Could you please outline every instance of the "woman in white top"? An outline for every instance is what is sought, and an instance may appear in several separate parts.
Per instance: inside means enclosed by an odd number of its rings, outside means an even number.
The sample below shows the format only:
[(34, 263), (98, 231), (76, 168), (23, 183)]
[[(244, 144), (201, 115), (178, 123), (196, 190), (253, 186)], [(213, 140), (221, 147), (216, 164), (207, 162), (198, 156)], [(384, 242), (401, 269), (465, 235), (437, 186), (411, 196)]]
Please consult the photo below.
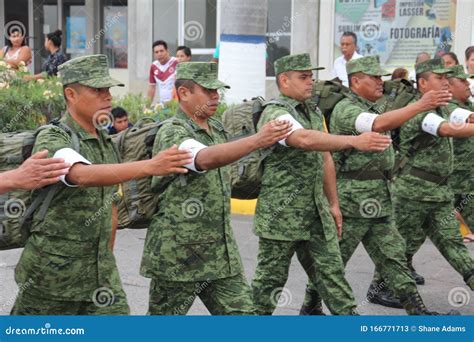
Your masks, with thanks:
[(2, 56), (3, 60), (9, 64), (12, 68), (17, 69), (20, 65), (22, 61), (27, 65), (31, 63), (32, 55), (31, 48), (26, 45), (26, 39), (24, 34), (18, 29), (13, 29), (10, 33), (9, 39), (6, 46), (2, 50)]

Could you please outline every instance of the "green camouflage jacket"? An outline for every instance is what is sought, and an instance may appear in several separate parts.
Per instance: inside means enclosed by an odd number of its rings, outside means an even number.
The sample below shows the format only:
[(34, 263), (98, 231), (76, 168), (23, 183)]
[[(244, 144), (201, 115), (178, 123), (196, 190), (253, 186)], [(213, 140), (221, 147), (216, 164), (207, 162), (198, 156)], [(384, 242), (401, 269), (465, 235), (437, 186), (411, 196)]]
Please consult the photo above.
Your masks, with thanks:
[[(423, 143), (409, 160), (407, 164), (393, 182), (393, 191), (394, 195), (413, 200), (436, 202), (452, 201), (453, 194), (448, 185), (443, 185), (428, 181), (412, 175), (408, 174), (410, 167), (415, 167), (431, 174), (443, 177), (447, 177), (451, 175), (453, 170), (453, 138), (434, 136), (427, 133), (422, 130), (422, 122), (428, 113), (435, 113), (449, 121), (449, 112), (447, 107), (439, 107), (435, 110), (432, 110), (419, 114), (404, 124), (400, 129), (400, 156), (406, 155), (411, 145), (415, 139), (423, 139)], [(420, 95), (412, 101), (413, 102), (417, 101)]]
[[(165, 279), (171, 281), (204, 281), (229, 277), (243, 272), (240, 257), (230, 223), (230, 196), (231, 192), (230, 167), (226, 166), (201, 173), (190, 171), (186, 174), (179, 176), (153, 177), (152, 184), (153, 189), (159, 192), (159, 207), (148, 230), (142, 259), (141, 274), (146, 277)], [(223, 125), (213, 118), (209, 118), (210, 133), (200, 127), (180, 109), (174, 118), (184, 121), (185, 124), (172, 123), (163, 125), (156, 136), (153, 151), (153, 155), (174, 145), (178, 146), (187, 139), (195, 139), (207, 146), (224, 143), (228, 140)]]
[[(362, 174), (368, 171), (390, 172), (393, 168), (394, 164), (394, 151), (392, 145), (382, 153), (364, 152), (353, 150), (334, 152), (333, 156), (338, 175), (337, 182), (337, 186), (341, 211), (344, 216), (374, 218), (383, 217), (391, 215), (391, 205), (390, 196), (387, 179), (373, 180), (363, 180), (347, 179), (342, 177), (341, 173), (348, 172), (354, 172)], [(331, 133), (339, 135), (358, 135), (355, 126), (356, 120), (360, 113), (365, 112), (380, 114), (377, 109), (375, 104), (351, 92), (350, 98), (346, 98), (340, 101), (335, 107), (332, 113), (330, 125), (330, 129)], [(345, 162), (341, 162), (345, 157)]]
[[(28, 291), (42, 298), (52, 298), (71, 301), (92, 301), (93, 290), (103, 287), (109, 288), (112, 292), (121, 291), (120, 280), (113, 253), (109, 248), (109, 242), (111, 238), (112, 224), (111, 210), (113, 202), (117, 201), (116, 187), (69, 187), (60, 182), (60, 187), (51, 204), (43, 222), (38, 222), (35, 216), (31, 229), (31, 233), (16, 269), (16, 279), (19, 284), (31, 281)], [(98, 139), (87, 132), (74, 121), (67, 113), (61, 120), (77, 133), (80, 140), (80, 154), (93, 164), (118, 163), (118, 158), (106, 130), (98, 130)], [(50, 158), (57, 150), (73, 146), (69, 134), (57, 127), (51, 127), (40, 132), (35, 143), (33, 152), (48, 149)]]
[[(323, 192), (323, 156), (322, 152), (308, 151), (276, 144), (268, 151), (268, 155), (264, 160), (264, 171), (262, 179), (262, 185), (257, 205), (254, 221), (254, 231), (257, 236), (269, 239), (288, 241), (309, 240), (310, 234), (309, 227), (320, 217), (326, 229), (335, 229), (333, 220), (330, 214), (327, 199)], [(279, 105), (269, 105), (264, 111), (258, 124), (258, 130), (266, 123), (282, 115), (290, 113), (305, 129), (324, 131), (323, 116), (316, 106), (309, 101), (305, 102), (307, 113), (304, 113), (303, 104), (281, 94), (280, 99), (287, 102), (290, 106), (296, 109), (296, 113)]]
[[(474, 138), (453, 138), (454, 154), (454, 170), (449, 180), (449, 183), (453, 190), (457, 194), (466, 194), (474, 192)], [(448, 109), (450, 113), (457, 108), (463, 108), (474, 112), (474, 105), (470, 102), (462, 104), (452, 99), (448, 106)]]

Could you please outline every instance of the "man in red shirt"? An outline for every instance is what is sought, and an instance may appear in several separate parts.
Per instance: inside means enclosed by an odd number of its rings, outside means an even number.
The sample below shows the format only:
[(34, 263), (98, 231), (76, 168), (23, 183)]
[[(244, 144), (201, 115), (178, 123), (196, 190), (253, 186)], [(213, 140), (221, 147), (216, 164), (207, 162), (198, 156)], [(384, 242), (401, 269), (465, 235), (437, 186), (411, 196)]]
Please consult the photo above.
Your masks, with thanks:
[(163, 104), (171, 100), (172, 100), (175, 77), (175, 71), (178, 61), (175, 57), (171, 57), (168, 51), (168, 47), (166, 42), (162, 40), (154, 41), (153, 48), (154, 56), (156, 59), (152, 64), (150, 68), (149, 83), (147, 94), (148, 99), (153, 102), (156, 90), (156, 84), (159, 88), (159, 101), (155, 101)]

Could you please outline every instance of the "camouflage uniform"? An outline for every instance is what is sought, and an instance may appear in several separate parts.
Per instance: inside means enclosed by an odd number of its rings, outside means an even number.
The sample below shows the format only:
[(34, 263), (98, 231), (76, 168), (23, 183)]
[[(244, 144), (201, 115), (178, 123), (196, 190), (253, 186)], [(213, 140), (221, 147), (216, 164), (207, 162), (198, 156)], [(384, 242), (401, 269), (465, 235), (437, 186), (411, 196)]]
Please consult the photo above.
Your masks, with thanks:
[[(474, 174), (472, 171), (474, 168), (474, 138), (457, 138), (453, 140), (454, 152), (454, 168), (453, 173), (449, 179), (449, 183), (455, 195), (455, 206), (460, 212), (465, 221), (471, 229), (474, 229)], [(474, 105), (468, 99), (467, 103), (460, 103), (453, 99), (447, 107), (451, 114), (455, 109), (460, 108), (474, 112)], [(447, 77), (455, 77), (465, 79), (474, 77), (473, 75), (465, 74), (462, 66), (455, 66), (451, 68), (454, 72)]]
[[(109, 247), (112, 230), (111, 205), (117, 198), (116, 187), (69, 187), (59, 182), (59, 188), (42, 223), (35, 214), (30, 230), (31, 234), (24, 249), (16, 269), (15, 278), (21, 290), (12, 310), (12, 315), (76, 315), (99, 314), (128, 314), (129, 310), (125, 294), (122, 288), (114, 256)], [(121, 84), (108, 76), (107, 58), (103, 54), (76, 58), (59, 67), (63, 85), (75, 83), (98, 87), (109, 87)], [(78, 135), (80, 146), (80, 154), (94, 164), (118, 163), (118, 158), (106, 130), (97, 130), (98, 137), (93, 136), (82, 128), (67, 112), (61, 121)], [(72, 147), (71, 135), (57, 127), (51, 127), (40, 132), (35, 143), (33, 152), (48, 149), (51, 158), (57, 150)]]
[[(212, 314), (254, 314), (254, 308), (249, 287), (245, 279), (238, 249), (230, 223), (230, 196), (231, 192), (230, 165), (200, 173), (191, 171), (187, 174), (153, 178), (151, 186), (159, 192), (159, 208), (152, 221), (147, 233), (141, 268), (141, 274), (152, 279), (150, 291), (149, 315), (169, 315), (186, 314), (198, 295)], [(213, 117), (208, 120), (209, 131), (204, 130), (180, 109), (174, 117), (174, 122), (162, 126), (155, 139), (153, 155), (174, 145), (179, 146), (184, 140), (193, 139), (207, 146), (225, 143), (227, 138), (223, 125)], [(217, 80), (217, 67), (215, 63), (180, 63), (177, 68), (177, 79), (189, 79), (208, 89), (216, 89), (226, 85)]]
[[(457, 272), (461, 274), (468, 285), (474, 290), (474, 280), (473, 261), (467, 248), (463, 243), (459, 230), (459, 225), (453, 214), (453, 200), (454, 194), (448, 185), (447, 180), (453, 172), (453, 139), (449, 138), (430, 135), (422, 130), (422, 122), (428, 113), (432, 112), (449, 121), (449, 110), (445, 106), (418, 115), (403, 125), (400, 130), (400, 153), (401, 157), (412, 154), (407, 160), (406, 166), (401, 169), (394, 180), (393, 187), (394, 216), (401, 235), (405, 238), (407, 247), (406, 252), (409, 263), (427, 236)], [(437, 59), (419, 63), (416, 67), (417, 75), (424, 72), (447, 73), (442, 60)], [(410, 153), (410, 148), (415, 141), (420, 141), (421, 143), (414, 153)]]
[[(340, 242), (341, 253), (344, 264), (347, 263), (360, 242), (362, 242), (367, 252), (386, 280), (389, 287), (393, 289), (398, 296), (405, 298), (417, 292), (416, 285), (410, 275), (405, 256), (405, 242), (393, 223), (392, 206), (389, 189), (389, 183), (390, 173), (394, 166), (394, 151), (391, 146), (383, 152), (378, 153), (353, 150), (334, 152), (333, 156), (337, 170), (337, 187), (341, 211), (344, 217), (342, 238)], [(361, 113), (370, 113), (381, 114), (377, 105), (353, 93), (350, 93), (336, 105), (331, 115), (330, 128), (331, 133), (341, 135), (349, 135), (360, 134), (356, 128), (356, 121)], [(349, 62), (346, 67), (349, 75), (356, 72), (362, 72), (369, 75), (378, 76), (385, 76), (384, 71), (380, 69), (379, 61), (377, 56), (362, 58)], [(310, 284), (306, 295), (311, 297), (312, 291), (316, 291), (314, 284)], [(306, 297), (307, 303), (312, 300)]]
[[(323, 191), (323, 156), (321, 152), (301, 150), (276, 144), (264, 160), (264, 170), (261, 189), (254, 219), (254, 232), (259, 238), (258, 264), (252, 284), (254, 299), (259, 314), (272, 314), (288, 277), (288, 272), (292, 257), (295, 253), (309, 277), (317, 286), (319, 292), (333, 314), (353, 314), (356, 306), (352, 291), (344, 276), (344, 269), (339, 248), (336, 228), (329, 210), (329, 205)], [(309, 101), (302, 103), (280, 94), (280, 100), (286, 102), (291, 109), (276, 105), (268, 105), (265, 109), (258, 124), (258, 130), (266, 123), (282, 115), (290, 113), (305, 129), (323, 130), (323, 118), (321, 112)], [(290, 70), (312, 70), (308, 53), (280, 58), (275, 63), (276, 74)]]

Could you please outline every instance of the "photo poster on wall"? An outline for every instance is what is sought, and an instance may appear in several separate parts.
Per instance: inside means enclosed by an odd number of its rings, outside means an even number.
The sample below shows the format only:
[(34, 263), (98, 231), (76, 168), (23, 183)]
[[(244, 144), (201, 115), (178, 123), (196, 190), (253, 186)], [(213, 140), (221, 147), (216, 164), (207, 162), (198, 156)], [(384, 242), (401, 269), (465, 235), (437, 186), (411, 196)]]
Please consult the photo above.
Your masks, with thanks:
[(428, 52), (432, 57), (439, 56), (446, 52), (452, 51), (453, 45), (456, 20), (456, 0), (336, 0), (335, 15), (335, 25), (334, 54), (335, 58), (341, 55), (340, 48), (340, 37), (344, 31), (351, 31), (357, 34), (358, 40), (358, 51), (362, 56), (379, 55), (384, 68), (391, 70), (401, 67), (413, 69), (416, 57), (419, 52)]
[(86, 17), (79, 17), (76, 16), (72, 17), (66, 17), (66, 52), (75, 54), (78, 53), (85, 53), (86, 49), (87, 26), (87, 22)]

